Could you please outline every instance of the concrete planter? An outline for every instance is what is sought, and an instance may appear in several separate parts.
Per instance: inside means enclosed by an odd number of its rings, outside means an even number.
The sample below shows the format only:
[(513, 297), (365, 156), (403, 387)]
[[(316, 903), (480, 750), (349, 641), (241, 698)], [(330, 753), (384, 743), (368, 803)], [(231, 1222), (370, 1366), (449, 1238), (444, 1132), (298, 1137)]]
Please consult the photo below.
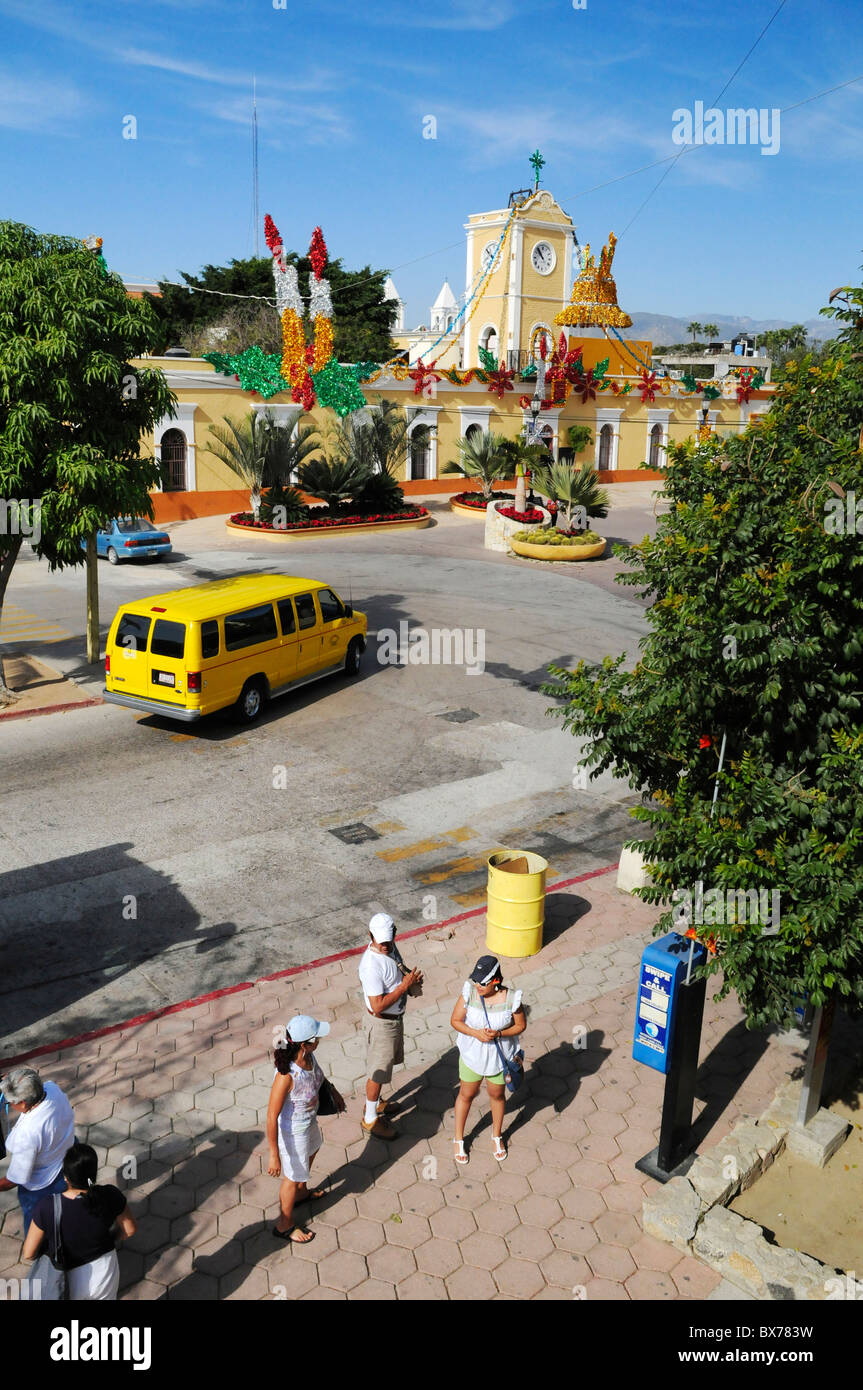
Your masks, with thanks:
[(468, 506), (454, 500), (450, 499), (450, 507), (452, 511), (464, 515), (471, 516), (475, 518), (483, 518), (485, 514), (485, 508)]
[(510, 548), (512, 538), (527, 530), (536, 529), (539, 524), (547, 524), (550, 519), (548, 511), (540, 506), (535, 508), (543, 514), (543, 523), (532, 522), (528, 523), (518, 522), (503, 516), (497, 509), (497, 503), (493, 501), (486, 508), (484, 548), (506, 553)]
[[(596, 558), (602, 555), (606, 547), (605, 539), (595, 544), (587, 545), (544, 545), (530, 543), (520, 540), (516, 534), (510, 541), (511, 548), (515, 554), (527, 558), (549, 561), (578, 561)], [(526, 527), (520, 529), (536, 529)]]
[(278, 529), (270, 528), (258, 528), (234, 523), (226, 519), (226, 528), (235, 532), (241, 532), (247, 535), (278, 541), (310, 538), (315, 539), (334, 534), (342, 535), (378, 531), (420, 529), (430, 525), (432, 520), (430, 514), (423, 517), (383, 522), (372, 522), (365, 524), (350, 524), (321, 527), (291, 528)]

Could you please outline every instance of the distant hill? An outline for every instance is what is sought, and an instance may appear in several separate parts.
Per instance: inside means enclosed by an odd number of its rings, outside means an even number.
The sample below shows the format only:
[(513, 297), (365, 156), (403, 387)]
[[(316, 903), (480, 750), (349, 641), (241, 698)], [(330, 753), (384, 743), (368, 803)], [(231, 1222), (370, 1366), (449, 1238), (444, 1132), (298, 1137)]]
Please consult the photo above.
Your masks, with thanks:
[[(627, 332), (627, 336), (637, 339), (648, 339), (654, 344), (668, 345), (689, 341), (691, 337), (686, 328), (690, 321), (715, 323), (718, 328), (717, 339), (729, 340), (741, 333), (757, 333), (791, 326), (791, 320), (756, 320), (746, 317), (726, 317), (716, 313), (694, 314), (685, 319), (648, 312), (632, 313), (633, 325)], [(832, 320), (818, 316), (804, 321), (808, 336), (819, 341), (836, 336), (839, 328)]]

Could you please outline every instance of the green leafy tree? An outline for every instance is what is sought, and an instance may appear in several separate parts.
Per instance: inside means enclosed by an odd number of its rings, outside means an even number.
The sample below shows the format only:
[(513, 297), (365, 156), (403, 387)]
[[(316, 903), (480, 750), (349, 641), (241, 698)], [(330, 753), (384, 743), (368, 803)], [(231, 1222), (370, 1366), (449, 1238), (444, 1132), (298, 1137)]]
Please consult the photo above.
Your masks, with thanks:
[(486, 502), (493, 500), (493, 482), (507, 476), (511, 466), (509, 445), (504, 436), (488, 431), (483, 431), (466, 436), (458, 441), (459, 459), (447, 463), (442, 472), (447, 473), (460, 473), (468, 480), (478, 479)]
[(408, 421), (403, 409), (394, 402), (379, 398), (378, 403), (370, 408), (365, 419), (350, 415), (341, 420), (331, 443), (331, 448), (335, 457), (352, 463), (363, 472), (364, 478), (353, 498), (357, 511), (364, 513), (397, 511), (404, 506), (404, 493), (396, 477), (405, 459), (408, 440)]
[[(89, 564), (88, 659), (98, 660), (98, 593), (96, 585), (95, 531), (113, 517), (127, 514), (153, 516), (149, 492), (160, 483), (160, 469), (155, 459), (141, 455), (141, 439), (160, 419), (173, 414), (175, 401), (161, 372), (130, 366), (150, 345), (155, 327), (151, 308), (128, 297), (120, 277), (106, 272), (103, 263), (73, 238), (40, 234), (22, 224), (0, 221), (0, 610), (24, 538), (21, 520), (5, 525), (23, 499), (28, 529), (38, 513), (39, 527), (33, 527), (33, 549), (54, 568)], [(0, 664), (0, 700), (10, 700)]]
[(298, 475), (299, 483), (304, 492), (323, 501), (332, 513), (336, 514), (343, 509), (346, 503), (360, 492), (369, 475), (366, 463), (354, 457), (335, 454), (328, 457), (308, 460), (300, 467)]
[(687, 326), (687, 331), (692, 337), (692, 342), (694, 346), (696, 337), (702, 330), (702, 325), (696, 321), (692, 321)]
[(714, 323), (706, 323), (701, 326), (701, 330), (708, 339), (715, 339), (718, 334), (718, 326)]
[(237, 418), (223, 416), (223, 423), (211, 426), (207, 451), (222, 462), (241, 479), (250, 492), (250, 504), (255, 520), (259, 518), (261, 507), (261, 496), (265, 483), (270, 435), (267, 423), (258, 412), (252, 412), (248, 415)]
[(779, 929), (740, 911), (740, 897), (696, 931), (713, 937), (717, 953), (704, 969), (723, 973), (719, 998), (735, 989), (753, 1028), (785, 1023), (801, 995), (820, 1007), (834, 994), (850, 1008), (863, 1006), (863, 550), (861, 445), (863, 418), (863, 290), (856, 290), (830, 312), (847, 324), (826, 367), (792, 366), (766, 417), (743, 435), (670, 449), (664, 490), (669, 506), (655, 533), (625, 553), (631, 570), (620, 578), (654, 599), (640, 659), (627, 671), (622, 656), (570, 672), (553, 667), (564, 725), (586, 742), (581, 765), (627, 779), (643, 798), (633, 813), (649, 832), (634, 845), (645, 854), (652, 881), (640, 896), (665, 909), (656, 930), (674, 928), (688, 892), (699, 882), (737, 895), (760, 891), (779, 894)]
[[(152, 350), (160, 352), (178, 344), (197, 354), (210, 349), (234, 353), (257, 343), (266, 351), (277, 351), (281, 343), (280, 323), (276, 313), (271, 258), (234, 259), (226, 266), (205, 265), (198, 276), (180, 271), (188, 289), (160, 281), (160, 297), (149, 297), (158, 321)], [(334, 314), (334, 355), (343, 362), (387, 361), (395, 351), (391, 336), (394, 304), (383, 297), (387, 270), (373, 270), (367, 266), (355, 271), (345, 270), (340, 259), (329, 260), (324, 273), (331, 286)], [(301, 291), (306, 294), (311, 265), (307, 257), (286, 251), (286, 261), (297, 266)], [(312, 324), (306, 319), (307, 336), (311, 338)]]

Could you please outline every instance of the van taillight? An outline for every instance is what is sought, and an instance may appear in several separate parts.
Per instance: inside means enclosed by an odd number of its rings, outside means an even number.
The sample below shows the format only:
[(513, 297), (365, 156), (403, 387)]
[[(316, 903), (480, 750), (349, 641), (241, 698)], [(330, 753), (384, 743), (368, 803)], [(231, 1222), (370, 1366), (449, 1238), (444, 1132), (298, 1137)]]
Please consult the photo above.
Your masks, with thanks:
[(105, 668), (106, 674), (110, 673), (111, 666), (110, 665), (110, 654), (106, 654), (105, 661)]
[(202, 688), (201, 682), (202, 678), (202, 673), (189, 672), (187, 675), (187, 691), (191, 693), (200, 693)]

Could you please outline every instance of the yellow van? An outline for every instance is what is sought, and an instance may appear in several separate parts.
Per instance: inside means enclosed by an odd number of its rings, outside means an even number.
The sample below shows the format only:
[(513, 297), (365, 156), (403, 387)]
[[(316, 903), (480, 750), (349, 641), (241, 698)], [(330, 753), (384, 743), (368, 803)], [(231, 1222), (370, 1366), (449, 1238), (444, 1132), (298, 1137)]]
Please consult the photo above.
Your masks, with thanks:
[(105, 701), (187, 722), (232, 706), (241, 722), (252, 723), (268, 700), (341, 669), (351, 676), (358, 675), (367, 632), (367, 617), (343, 602), (333, 588), (315, 580), (268, 574), (254, 574), (220, 580), (164, 593), (123, 605), (114, 617), (107, 639)]

